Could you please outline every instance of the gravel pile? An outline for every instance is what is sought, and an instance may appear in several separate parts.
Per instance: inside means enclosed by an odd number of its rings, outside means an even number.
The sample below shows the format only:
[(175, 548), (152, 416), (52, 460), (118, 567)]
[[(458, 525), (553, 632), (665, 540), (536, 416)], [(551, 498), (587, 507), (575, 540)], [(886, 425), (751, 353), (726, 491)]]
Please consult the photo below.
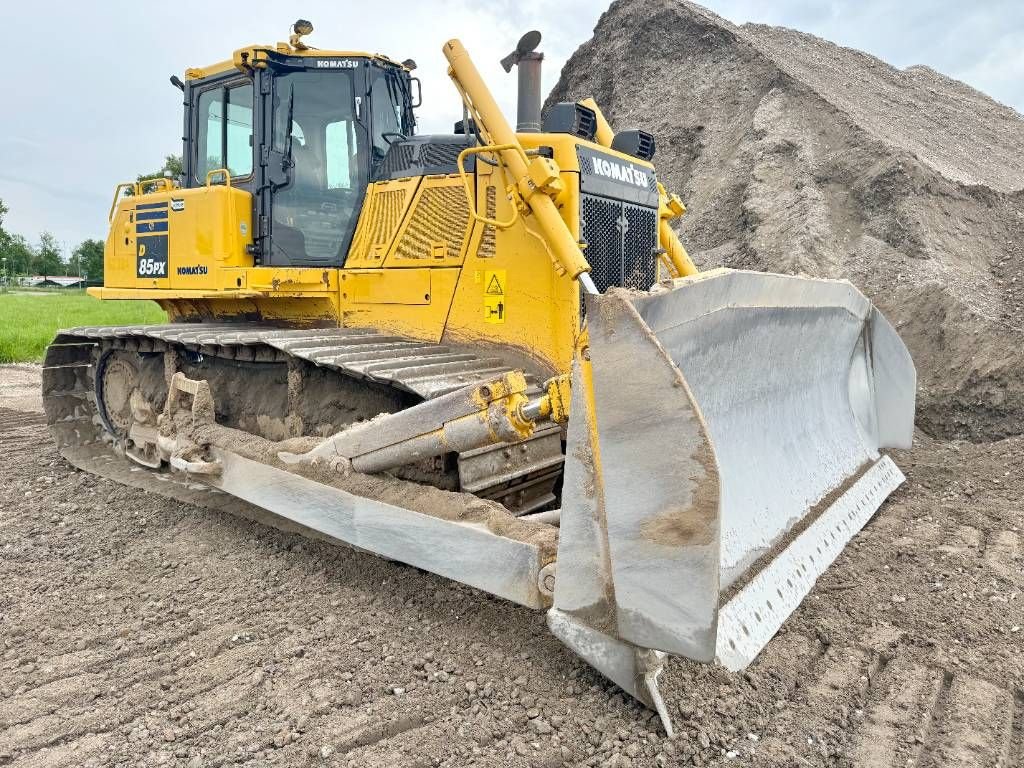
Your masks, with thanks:
[(961, 83), (921, 66), (899, 70), (873, 57), (800, 32), (759, 25), (736, 26), (699, 6), (677, 0), (619, 0), (601, 17), (594, 34), (568, 61), (548, 103), (594, 96), (615, 128), (643, 127), (656, 134), (658, 174), (689, 206), (678, 230), (701, 267), (723, 266), (851, 279), (877, 303), (898, 328), (914, 356), (920, 379), (918, 424), (932, 435), (983, 440), (1024, 433), (1024, 358), (1020, 307), (1024, 304), (1024, 232), (1021, 218), (1024, 199), (1024, 119), (1016, 112)]

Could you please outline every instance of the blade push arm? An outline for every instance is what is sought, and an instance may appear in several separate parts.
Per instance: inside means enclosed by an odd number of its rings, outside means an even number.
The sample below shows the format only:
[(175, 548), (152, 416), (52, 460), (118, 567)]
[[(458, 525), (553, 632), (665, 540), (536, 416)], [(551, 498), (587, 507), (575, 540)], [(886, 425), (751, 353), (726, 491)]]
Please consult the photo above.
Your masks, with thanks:
[(659, 193), (659, 246), (662, 251), (662, 256), (674, 277), (683, 277), (696, 274), (698, 270), (670, 224), (671, 220), (680, 216), (685, 212), (685, 207), (677, 195), (667, 192), (660, 181), (658, 185)]

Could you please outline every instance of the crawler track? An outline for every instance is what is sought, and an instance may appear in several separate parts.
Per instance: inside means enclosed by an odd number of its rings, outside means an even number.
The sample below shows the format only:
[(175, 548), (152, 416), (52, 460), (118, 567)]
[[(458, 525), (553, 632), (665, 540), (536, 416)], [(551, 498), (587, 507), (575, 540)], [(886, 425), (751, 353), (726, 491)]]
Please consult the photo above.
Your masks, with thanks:
[[(285, 330), (255, 325), (223, 324), (172, 324), (159, 326), (83, 327), (60, 333), (47, 351), (43, 374), (44, 406), (50, 427), (63, 454), (79, 467), (106, 474), (113, 470), (107, 457), (124, 440), (116, 417), (106, 411), (98, 394), (97, 373), (102, 387), (111, 353), (116, 353), (138, 371), (151, 405), (158, 411), (166, 392), (166, 379), (176, 370), (187, 370), (193, 377), (210, 379), (218, 409), (218, 419), (266, 437), (281, 438), (309, 434), (327, 435), (352, 422), (402, 408), (505, 373), (516, 366), (499, 356), (482, 356), (464, 348), (417, 341), (368, 329)], [(553, 427), (516, 446), (499, 445), (408, 468), (403, 476), (498, 501), (520, 515), (555, 503), (562, 464), (561, 434)], [(164, 481), (151, 484), (158, 489), (168, 487)]]

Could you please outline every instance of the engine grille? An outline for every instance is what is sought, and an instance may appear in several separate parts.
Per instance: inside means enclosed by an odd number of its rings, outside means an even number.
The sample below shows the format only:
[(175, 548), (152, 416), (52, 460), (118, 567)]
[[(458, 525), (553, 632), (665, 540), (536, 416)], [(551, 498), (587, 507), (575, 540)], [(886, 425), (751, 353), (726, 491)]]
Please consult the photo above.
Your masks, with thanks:
[(404, 142), (400, 142), (391, 145), (384, 159), (380, 171), (381, 178), (387, 178), (396, 173), (400, 173), (407, 170), (412, 165), (414, 153), (414, 145)]
[(467, 144), (455, 144), (429, 143), (422, 146), (420, 162), (426, 166), (432, 166), (455, 165), (462, 150), (466, 148)]
[(657, 209), (589, 195), (581, 195), (581, 238), (588, 244), (584, 253), (592, 268), (591, 277), (600, 293), (614, 286), (647, 291), (656, 281)]
[[(427, 175), (448, 175), (458, 173), (457, 160), (462, 151), (476, 143), (475, 137), (460, 135), (421, 135), (394, 142), (374, 173), (374, 180), (394, 179)], [(474, 155), (466, 159), (465, 166), (468, 171), (475, 167)]]

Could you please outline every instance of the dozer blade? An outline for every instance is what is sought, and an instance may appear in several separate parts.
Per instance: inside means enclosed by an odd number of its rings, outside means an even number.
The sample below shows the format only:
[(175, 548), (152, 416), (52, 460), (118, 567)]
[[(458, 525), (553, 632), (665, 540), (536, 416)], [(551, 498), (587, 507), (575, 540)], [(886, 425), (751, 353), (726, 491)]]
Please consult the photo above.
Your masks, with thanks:
[(651, 648), (740, 670), (752, 661), (850, 540), (904, 477), (881, 448), (909, 448), (912, 439), (916, 376), (911, 358), (893, 328), (860, 292), (847, 282), (723, 270), (676, 281), (672, 289), (637, 295), (619, 290), (588, 298), (589, 353), (574, 371), (572, 420), (569, 427), (555, 597), (548, 624), (563, 641), (630, 693), (655, 707), (661, 703), (641, 656)]

